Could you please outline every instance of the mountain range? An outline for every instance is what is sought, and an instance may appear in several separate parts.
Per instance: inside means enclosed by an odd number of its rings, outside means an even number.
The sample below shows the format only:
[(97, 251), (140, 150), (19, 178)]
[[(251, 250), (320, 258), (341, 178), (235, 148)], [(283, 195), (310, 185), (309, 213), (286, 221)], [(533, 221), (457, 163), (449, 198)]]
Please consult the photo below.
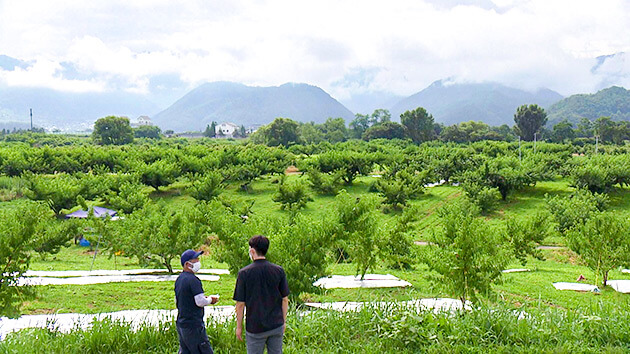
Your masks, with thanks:
[(436, 122), (449, 125), (471, 120), (480, 121), (496, 126), (504, 124), (514, 125), (513, 117), (518, 107), (524, 104), (537, 104), (545, 109), (562, 98), (561, 94), (548, 89), (540, 89), (535, 92), (530, 92), (505, 86), (498, 83), (453, 83), (441, 80), (435, 82), (423, 90), (398, 102), (390, 110), (392, 117), (398, 117), (404, 112), (418, 107), (422, 107), (432, 114)]
[[(369, 114), (376, 108), (390, 109), (393, 120), (399, 120), (400, 113), (422, 106), (434, 116), (436, 122), (448, 125), (470, 120), (481, 121), (491, 125), (514, 124), (513, 117), (517, 107), (523, 104), (537, 104), (548, 110), (548, 127), (566, 118), (575, 124), (582, 116), (592, 120), (602, 116), (609, 116), (616, 120), (630, 120), (630, 91), (614, 86), (592, 94), (578, 94), (563, 99), (559, 93), (545, 88), (530, 92), (495, 83), (458, 83), (449, 79), (436, 81), (424, 89), (408, 97), (398, 96), (390, 92), (378, 91), (355, 94), (339, 102), (319, 87), (301, 83), (289, 83), (274, 87), (257, 87), (231, 82), (213, 82), (204, 84), (187, 92), (180, 79), (166, 75), (153, 78), (149, 86), (150, 94), (144, 94), (115, 91), (83, 93), (67, 92), (44, 88), (8, 86), (0, 82), (0, 126), (7, 129), (29, 127), (29, 109), (33, 109), (33, 125), (72, 131), (89, 129), (96, 119), (109, 115), (128, 116), (133, 122), (139, 115), (149, 115), (162, 130), (189, 131), (200, 131), (213, 121), (220, 122), (226, 121), (247, 126), (267, 124), (277, 117), (287, 117), (297, 121), (321, 123), (330, 117), (342, 117), (349, 123), (356, 113)], [(0, 55), (0, 71), (26, 70), (32, 63)], [(602, 58), (594, 70), (602, 70), (607, 62), (618, 56)], [(66, 64), (65, 74), (76, 71)], [(181, 97), (172, 104), (174, 97)]]
[(213, 121), (220, 122), (227, 121), (246, 126), (267, 124), (277, 117), (284, 117), (303, 122), (323, 123), (329, 117), (342, 117), (348, 122), (354, 118), (353, 113), (319, 87), (305, 84), (288, 83), (277, 87), (253, 87), (231, 82), (215, 82), (204, 84), (188, 93), (168, 108), (154, 116), (152, 120), (163, 129), (172, 129), (176, 131), (197, 130), (202, 130)]
[(157, 113), (160, 109), (141, 95), (124, 92), (97, 92), (83, 93), (63, 92), (47, 88), (13, 87), (0, 86), (0, 122), (30, 123), (29, 110), (32, 109), (34, 125), (48, 127), (59, 127), (76, 130), (89, 128), (93, 122), (99, 118), (110, 115), (126, 116), (134, 118), (140, 115), (147, 115)]
[(630, 120), (630, 91), (622, 87), (614, 86), (601, 90), (594, 94), (579, 94), (568, 97), (554, 104), (547, 110), (548, 116), (548, 126), (552, 126), (565, 118), (572, 123), (577, 123), (582, 117), (594, 120), (603, 116), (609, 117), (615, 120)]

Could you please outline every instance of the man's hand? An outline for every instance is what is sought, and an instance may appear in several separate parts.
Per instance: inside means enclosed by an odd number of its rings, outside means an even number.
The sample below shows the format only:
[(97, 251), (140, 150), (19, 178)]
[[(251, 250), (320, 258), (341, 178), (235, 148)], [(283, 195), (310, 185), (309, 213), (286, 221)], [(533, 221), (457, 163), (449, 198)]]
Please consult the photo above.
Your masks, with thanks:
[(237, 326), (236, 329), (235, 333), (237, 338), (239, 341), (243, 341), (242, 336), (242, 328), (241, 326)]
[(219, 299), (219, 295), (212, 295), (208, 297), (211, 299), (211, 304), (215, 304), (218, 303)]

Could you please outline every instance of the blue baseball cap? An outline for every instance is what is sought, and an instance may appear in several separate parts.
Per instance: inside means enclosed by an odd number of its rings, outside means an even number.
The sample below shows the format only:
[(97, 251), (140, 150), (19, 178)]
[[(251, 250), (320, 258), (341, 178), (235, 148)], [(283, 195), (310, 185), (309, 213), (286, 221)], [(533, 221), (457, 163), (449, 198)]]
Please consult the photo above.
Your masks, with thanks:
[(202, 253), (203, 255), (204, 251), (195, 251), (191, 249), (188, 249), (182, 253), (180, 259), (182, 267), (187, 262), (193, 259), (198, 258)]

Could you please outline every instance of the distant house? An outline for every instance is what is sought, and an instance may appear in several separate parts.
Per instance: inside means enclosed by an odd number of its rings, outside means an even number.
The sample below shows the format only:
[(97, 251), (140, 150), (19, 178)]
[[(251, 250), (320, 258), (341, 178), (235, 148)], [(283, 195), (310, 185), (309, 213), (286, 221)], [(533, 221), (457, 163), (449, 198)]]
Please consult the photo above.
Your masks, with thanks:
[(235, 132), (239, 129), (239, 126), (233, 123), (228, 122), (224, 122), (215, 126), (215, 133), (217, 137), (222, 137), (231, 138), (233, 137)]
[(260, 124), (255, 124), (257, 125), (252, 125), (246, 128), (245, 133), (248, 135), (250, 135), (259, 129), (262, 125)]
[(139, 116), (136, 122), (131, 124), (132, 127), (136, 128), (142, 126), (153, 126), (153, 124), (151, 120), (148, 116)]

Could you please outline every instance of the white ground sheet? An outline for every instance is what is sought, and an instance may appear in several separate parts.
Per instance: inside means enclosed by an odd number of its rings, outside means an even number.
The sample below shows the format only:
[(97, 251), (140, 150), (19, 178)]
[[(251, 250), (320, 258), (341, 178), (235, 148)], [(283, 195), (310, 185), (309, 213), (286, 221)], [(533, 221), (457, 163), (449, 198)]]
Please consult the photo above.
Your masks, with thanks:
[(503, 273), (507, 273), (524, 272), (529, 272), (532, 270), (528, 269), (507, 269), (502, 271)]
[(630, 280), (608, 280), (606, 284), (610, 286), (615, 290), (622, 293), (630, 293)]
[(592, 291), (599, 288), (596, 287), (598, 286), (587, 284), (578, 283), (564, 282), (556, 282), (558, 283), (553, 283), (553, 286), (558, 290), (565, 290), (584, 291), (589, 292), (587, 291)]
[[(401, 306), (410, 308), (414, 308), (420, 311), (432, 310), (436, 313), (447, 311), (451, 312), (463, 309), (462, 308), (462, 303), (459, 299), (443, 298), (429, 298), (423, 299), (400, 302), (343, 302), (321, 303), (304, 303), (308, 306), (321, 309), (326, 309), (345, 312), (348, 311), (358, 311), (364, 306), (386, 307), (395, 306)], [(464, 309), (468, 310), (472, 309), (470, 301), (467, 301)]]
[(413, 286), (412, 284), (389, 274), (384, 275), (380, 274), (365, 274), (364, 279), (360, 281), (360, 276), (349, 276), (333, 275), (330, 277), (319, 278), (313, 285), (319, 287), (326, 289), (339, 288), (380, 288), (403, 287)]
[[(152, 281), (154, 282), (169, 281), (173, 282), (177, 279), (178, 275), (105, 275), (101, 276), (87, 276), (62, 278), (46, 277), (22, 277), (18, 279), (18, 286), (31, 285), (75, 285), (98, 284), (124, 282), (137, 282)], [(196, 276), (201, 280), (210, 281), (218, 281), (220, 277), (216, 275), (200, 275), (202, 274)]]
[[(131, 324), (132, 328), (136, 328), (141, 324), (145, 323), (153, 325), (174, 320), (177, 314), (177, 310), (127, 310), (115, 312), (96, 314), (79, 314), (75, 313), (42, 315), (28, 315), (22, 316), (16, 319), (10, 319), (6, 317), (0, 317), (0, 340), (4, 339), (8, 333), (26, 328), (47, 328), (54, 329), (66, 333), (75, 328), (85, 329), (89, 329), (94, 320), (101, 320), (109, 318), (115, 321), (123, 321)], [(234, 306), (208, 306), (204, 308), (205, 310), (204, 319), (211, 319), (217, 321), (228, 319), (235, 313)]]
[[(70, 271), (34, 271), (30, 270), (25, 272), (23, 276), (30, 277), (69, 277), (92, 276), (140, 275), (141, 274), (168, 273), (168, 269), (129, 269), (125, 270), (102, 270), (82, 271), (78, 270)], [(196, 274), (229, 274), (229, 270), (225, 269), (202, 269)]]
[[(149, 324), (153, 325), (174, 320), (178, 310), (127, 310), (115, 312), (96, 314), (80, 314), (74, 313), (42, 315), (25, 315), (15, 319), (10, 319), (6, 317), (0, 317), (0, 340), (4, 339), (8, 333), (27, 328), (47, 328), (66, 333), (77, 328), (84, 330), (89, 329), (93, 321), (98, 321), (108, 318), (114, 321), (123, 321), (131, 324), (132, 328), (137, 328), (141, 324)], [(308, 303), (306, 305), (315, 308), (342, 311), (355, 311), (366, 305), (386, 307), (391, 306), (400, 306), (422, 310), (432, 310), (436, 313), (446, 311), (454, 312), (463, 308), (460, 300), (444, 298), (430, 298), (403, 302), (378, 302), (374, 303), (360, 302)], [(205, 320), (221, 321), (231, 318), (235, 313), (234, 306), (206, 306), (204, 316)], [(468, 300), (463, 309), (471, 310), (471, 304)]]

